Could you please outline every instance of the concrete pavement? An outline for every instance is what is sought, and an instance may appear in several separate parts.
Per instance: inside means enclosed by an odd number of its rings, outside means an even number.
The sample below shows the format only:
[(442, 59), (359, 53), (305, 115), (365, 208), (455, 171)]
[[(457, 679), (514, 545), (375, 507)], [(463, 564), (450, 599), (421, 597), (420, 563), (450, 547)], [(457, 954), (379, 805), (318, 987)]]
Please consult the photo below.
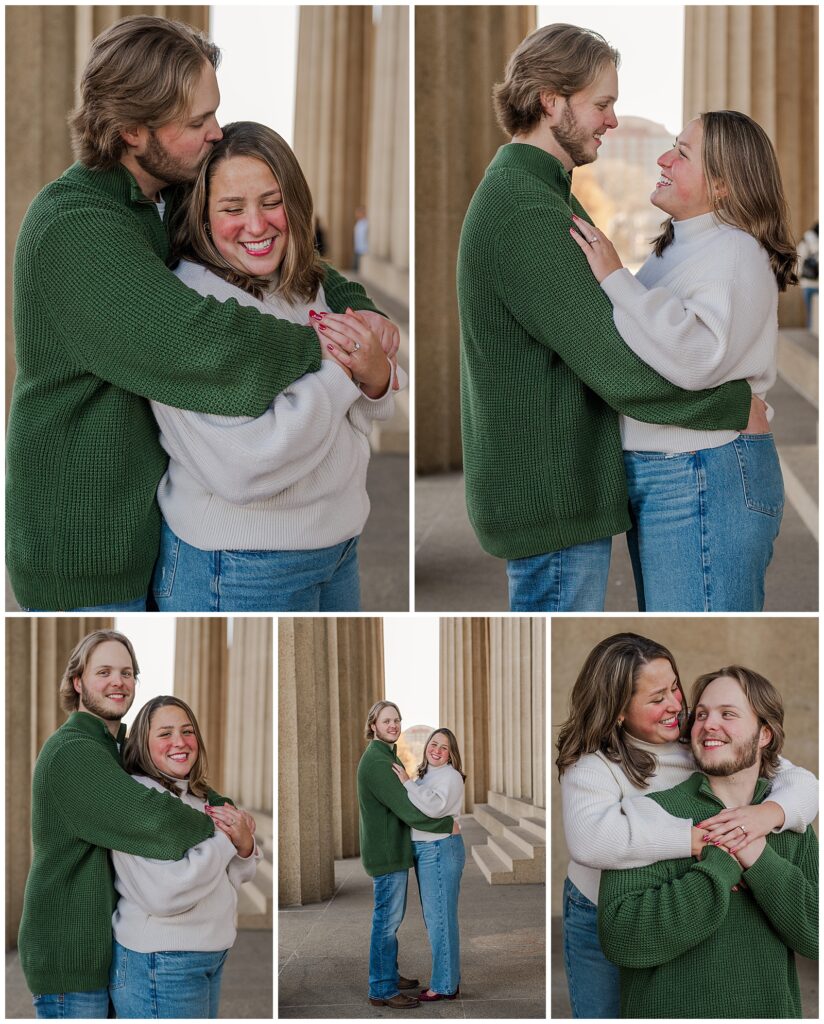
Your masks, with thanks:
[[(238, 931), (237, 940), (226, 962), (223, 973), (219, 1018), (224, 1019), (271, 1019), (273, 1008), (272, 975), (272, 930)], [(20, 966), (17, 951), (6, 953), (6, 994), (5, 1019), (27, 1019), (35, 1016), (29, 993)]]
[[(369, 1005), (368, 999), (368, 954), (372, 907), (372, 884), (357, 858), (336, 861), (336, 892), (327, 902), (283, 909), (279, 912), (279, 1018), (327, 1019), (396, 1018), (446, 1018), (469, 1019), (501, 1018), (544, 1019), (546, 1012), (545, 977), (545, 885), (488, 886), (471, 855), (470, 846), (485, 842), (488, 834), (470, 815), (461, 819), (468, 855), (462, 881), (460, 909), (462, 979), (460, 996), (456, 1000), (431, 1003), (403, 1012)], [(407, 912), (399, 933), (401, 973), (427, 983), (430, 972), (430, 951), (421, 915), (415, 874), (410, 870)]]

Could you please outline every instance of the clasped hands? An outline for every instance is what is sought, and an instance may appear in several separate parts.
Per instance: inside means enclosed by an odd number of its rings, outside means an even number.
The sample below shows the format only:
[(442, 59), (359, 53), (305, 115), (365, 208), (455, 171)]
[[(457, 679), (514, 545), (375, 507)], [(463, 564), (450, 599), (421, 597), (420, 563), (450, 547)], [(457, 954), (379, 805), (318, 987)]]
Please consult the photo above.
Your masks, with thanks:
[(207, 804), (203, 810), (212, 820), (216, 827), (227, 835), (237, 850), (239, 856), (246, 858), (254, 854), (255, 844), (254, 836), (256, 829), (256, 822), (252, 815), (246, 811), (228, 804), (217, 806)]
[(354, 311), (348, 307), (344, 314), (310, 312), (311, 325), (319, 336), (322, 358), (336, 361), (351, 378), (357, 382), (366, 396), (373, 399), (381, 397), (388, 389), (391, 374), (393, 391), (398, 389), (397, 368), (397, 354), (400, 343), (400, 334), (397, 326), (378, 313), (366, 310)]
[(743, 871), (752, 867), (766, 848), (766, 835), (784, 823), (784, 813), (781, 807), (773, 801), (766, 801), (759, 805), (750, 805), (726, 809), (692, 827), (692, 856), (700, 856), (704, 846), (715, 844), (737, 860)]

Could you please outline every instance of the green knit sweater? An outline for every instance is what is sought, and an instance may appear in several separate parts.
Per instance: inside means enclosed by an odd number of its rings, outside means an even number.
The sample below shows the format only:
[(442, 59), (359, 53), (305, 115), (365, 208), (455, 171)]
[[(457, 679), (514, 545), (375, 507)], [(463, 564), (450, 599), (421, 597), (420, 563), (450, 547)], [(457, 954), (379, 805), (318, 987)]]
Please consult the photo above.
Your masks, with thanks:
[[(603, 872), (599, 897), (599, 932), (604, 953), (620, 967), (622, 1018), (785, 1018), (801, 1016), (800, 992), (793, 951), (812, 958), (818, 957), (818, 843), (810, 826), (803, 834), (790, 831), (767, 835), (767, 846), (753, 866), (743, 872), (736, 860), (718, 847), (706, 847), (700, 860), (692, 858), (663, 861), (644, 868)], [(672, 815), (698, 822), (723, 809), (704, 775), (696, 773), (678, 787), (648, 795)], [(759, 803), (766, 797), (770, 784), (760, 778), (752, 803)]]
[[(101, 720), (85, 712), (75, 712), (45, 743), (36, 762), (32, 790), (33, 861), (27, 881), (18, 943), (21, 964), (29, 989), (36, 994), (91, 990), (108, 985), (112, 940), (112, 916), (117, 900), (108, 850), (115, 849), (145, 857), (170, 860), (180, 859), (189, 848), (214, 834), (212, 820), (171, 795), (147, 788), (134, 780), (122, 769), (118, 745)], [(122, 744), (126, 729), (122, 725), (117, 740)], [(210, 793), (213, 804), (224, 800)]]
[(392, 763), (401, 764), (394, 747), (376, 739), (371, 741), (360, 760), (357, 773), (357, 785), (359, 808), (359, 831), (361, 859), (365, 870), (371, 877), (409, 869), (413, 864), (410, 827), (431, 832), (451, 832), (455, 821), (451, 816), (434, 819), (426, 816), (411, 803), (403, 785), (391, 769)]
[[(147, 398), (185, 409), (228, 415), (260, 415), (275, 395), (304, 373), (320, 368), (320, 349), (313, 329), (262, 315), (257, 309), (202, 296), (190, 290), (168, 270), (169, 244), (163, 221), (124, 168), (97, 172), (77, 163), (39, 193), (28, 210), (17, 241), (14, 268), (14, 323), (17, 369), (8, 431), (6, 521), (7, 562), (16, 596), (23, 607), (56, 610), (132, 600), (146, 593), (159, 543), (160, 515), (154, 494), (167, 462)], [(323, 286), (331, 309), (375, 309), (362, 289), (328, 268)], [(165, 221), (169, 220), (176, 195), (168, 194)]]
[(533, 145), (514, 143), (500, 148), (472, 199), (462, 228), (457, 267), (461, 336), (462, 433), (467, 509), (480, 543), (490, 554), (511, 559), (552, 551), (626, 531), (630, 523), (617, 411), (646, 422), (713, 429), (746, 427), (751, 394), (746, 382), (733, 382), (711, 391), (686, 392), (665, 381), (629, 350), (614, 327), (611, 306), (570, 234), (572, 211), (588, 220), (587, 214), (571, 194), (572, 179), (557, 159)]

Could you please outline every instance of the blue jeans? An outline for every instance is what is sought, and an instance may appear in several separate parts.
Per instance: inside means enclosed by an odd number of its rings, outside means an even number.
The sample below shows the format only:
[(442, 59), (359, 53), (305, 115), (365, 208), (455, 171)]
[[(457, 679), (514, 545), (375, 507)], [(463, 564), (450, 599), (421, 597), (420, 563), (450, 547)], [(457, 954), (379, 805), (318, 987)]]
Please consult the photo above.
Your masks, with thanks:
[(563, 952), (573, 1018), (588, 1018), (599, 1019), (620, 1017), (620, 978), (618, 968), (607, 960), (601, 949), (597, 929), (597, 906), (579, 891), (570, 879), (566, 877), (563, 892)]
[(432, 970), (429, 987), (432, 991), (449, 996), (456, 992), (460, 983), (460, 938), (458, 918), (458, 905), (461, 877), (465, 862), (465, 849), (462, 835), (452, 835), (436, 841), (413, 841), (414, 866), (418, 882), (424, 920), (429, 938), (432, 954)]
[(177, 1018), (217, 1018), (222, 971), (229, 950), (207, 952), (170, 951), (150, 953), (141, 953), (130, 950), (114, 940), (113, 947), (109, 990), (118, 1018), (172, 1019)]
[(369, 959), (369, 998), (388, 999), (399, 993), (398, 947), (397, 932), (405, 914), (407, 898), (408, 869), (372, 877), (374, 900)]
[(782, 475), (772, 435), (744, 435), (721, 447), (668, 456), (662, 453), (624, 452), (633, 527), (627, 537), (640, 611), (759, 611), (763, 609), (765, 576), (782, 518), (784, 499)]
[(44, 994), (35, 994), (32, 999), (37, 1019), (73, 1018), (106, 1019), (110, 1016), (109, 993), (107, 987), (90, 991)]
[(152, 582), (153, 592), (159, 611), (360, 611), (360, 591), (357, 552), (358, 537), (328, 548), (302, 551), (240, 551), (226, 550), (206, 551), (194, 547), (179, 538), (164, 521), (162, 525), (160, 551)]
[(610, 563), (612, 538), (608, 537), (576, 545), (554, 552), (507, 561), (510, 610), (548, 612), (571, 611), (603, 611)]

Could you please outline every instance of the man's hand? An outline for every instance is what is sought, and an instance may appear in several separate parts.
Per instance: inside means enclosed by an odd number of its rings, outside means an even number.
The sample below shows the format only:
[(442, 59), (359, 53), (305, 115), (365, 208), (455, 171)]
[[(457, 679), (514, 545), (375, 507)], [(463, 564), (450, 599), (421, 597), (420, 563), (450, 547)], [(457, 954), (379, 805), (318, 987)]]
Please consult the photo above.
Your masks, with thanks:
[(743, 869), (746, 870), (754, 865), (766, 848), (766, 838), (760, 837), (751, 842), (744, 848), (740, 849), (734, 855)]
[(772, 428), (767, 417), (767, 404), (762, 399), (755, 395), (752, 395), (750, 413), (747, 426), (743, 433), (748, 434), (763, 434), (770, 433)]
[(695, 857), (700, 857), (704, 846), (707, 845), (704, 839), (704, 831), (694, 825), (691, 830), (691, 855)]

